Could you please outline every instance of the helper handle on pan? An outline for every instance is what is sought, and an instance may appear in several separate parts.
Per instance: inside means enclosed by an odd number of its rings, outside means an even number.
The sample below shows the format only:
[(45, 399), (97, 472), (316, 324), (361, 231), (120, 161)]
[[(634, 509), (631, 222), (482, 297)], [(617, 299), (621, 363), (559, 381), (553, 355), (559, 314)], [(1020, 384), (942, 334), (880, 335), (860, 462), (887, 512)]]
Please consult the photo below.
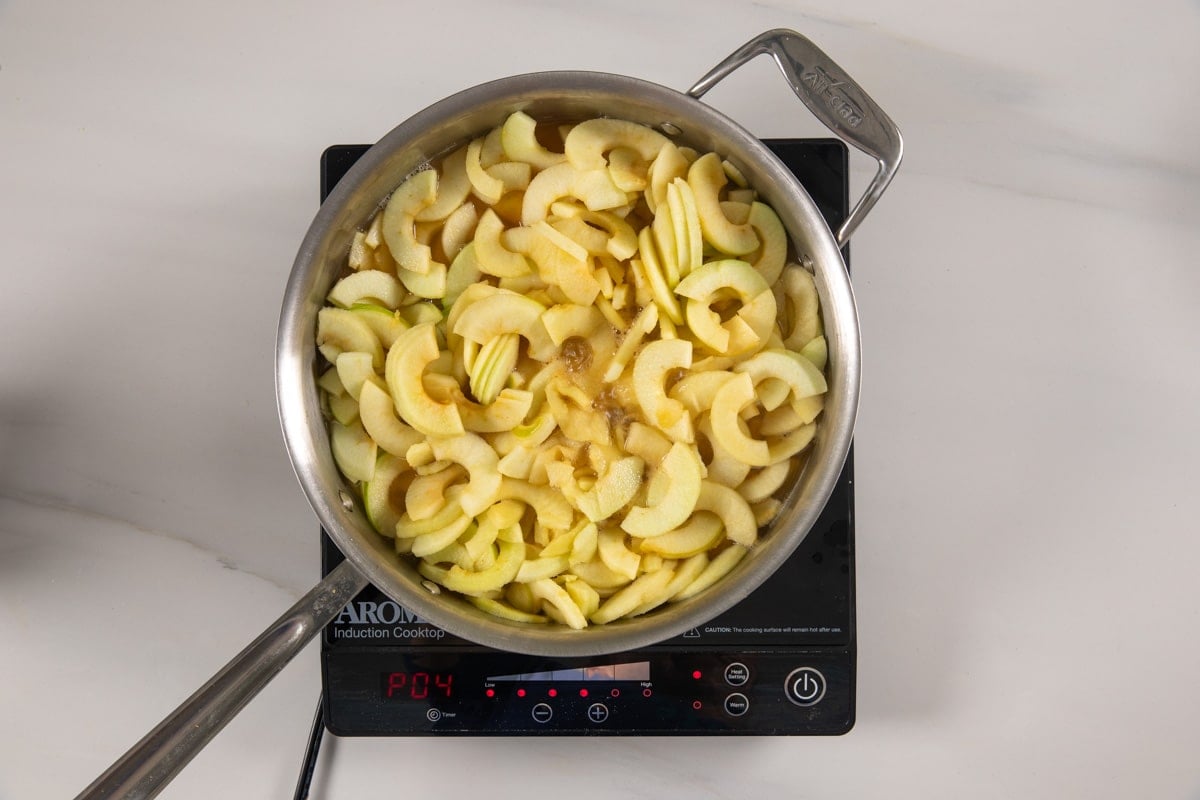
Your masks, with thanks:
[(95, 800), (117, 798), (142, 800), (156, 796), (195, 755), (368, 583), (347, 560), (334, 570), (196, 692), (82, 792), (76, 800)]
[(898, 168), (902, 157), (903, 144), (898, 128), (870, 97), (839, 67), (808, 39), (790, 29), (775, 29), (761, 34), (738, 49), (717, 65), (687, 91), (688, 95), (698, 99), (729, 74), (758, 55), (767, 54), (772, 57), (795, 93), (814, 115), (834, 133), (877, 160), (880, 168), (865, 193), (836, 234), (838, 245), (844, 245), (887, 187)]

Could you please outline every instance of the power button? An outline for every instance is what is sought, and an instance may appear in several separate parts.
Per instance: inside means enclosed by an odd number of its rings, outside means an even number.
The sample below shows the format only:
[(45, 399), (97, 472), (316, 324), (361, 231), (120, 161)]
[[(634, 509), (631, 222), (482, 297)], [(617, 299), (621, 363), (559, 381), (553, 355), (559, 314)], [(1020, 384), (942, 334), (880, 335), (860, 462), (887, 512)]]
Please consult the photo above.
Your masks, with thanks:
[(788, 700), (797, 706), (810, 707), (817, 704), (824, 696), (826, 689), (826, 681), (822, 673), (813, 667), (801, 667), (790, 672), (785, 680), (784, 689)]

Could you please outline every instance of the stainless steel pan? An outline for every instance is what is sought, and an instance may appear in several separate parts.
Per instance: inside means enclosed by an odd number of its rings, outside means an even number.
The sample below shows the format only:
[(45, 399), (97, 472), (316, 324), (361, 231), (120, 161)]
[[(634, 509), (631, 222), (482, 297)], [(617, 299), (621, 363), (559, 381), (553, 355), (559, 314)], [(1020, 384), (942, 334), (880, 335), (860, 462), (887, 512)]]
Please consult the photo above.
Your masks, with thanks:
[[(859, 328), (853, 295), (840, 249), (882, 193), (900, 164), (902, 145), (898, 129), (865, 93), (817, 47), (794, 31), (774, 30), (760, 35), (733, 53), (684, 93), (630, 77), (604, 73), (556, 72), (511, 77), (470, 88), (439, 102), (402, 123), (367, 152), (334, 189), (315, 218), (301, 246), (287, 288), (280, 321), (277, 354), (277, 395), (285, 440), (298, 477), (321, 523), (347, 560), (81, 794), (80, 798), (153, 797), (265, 684), (369, 582), (420, 617), (466, 639), (499, 649), (560, 657), (585, 656), (624, 651), (661, 641), (705, 622), (740, 601), (775, 571), (805, 537), (832, 491), (850, 446), (857, 408), (860, 379)], [(779, 214), (802, 260), (814, 270), (829, 347), (829, 395), (809, 463), (786, 499), (780, 517), (736, 569), (708, 592), (634, 619), (574, 631), (561, 626), (526, 626), (493, 617), (446, 593), (430, 593), (411, 564), (397, 557), (390, 544), (373, 530), (333, 464), (315, 382), (315, 320), (327, 292), (340, 271), (353, 234), (410, 172), (498, 124), (518, 109), (540, 118), (568, 120), (610, 115), (650, 125), (702, 151), (716, 151), (732, 161)], [(748, 131), (699, 100), (711, 87), (745, 62), (761, 54), (771, 55), (796, 95), (831, 131), (879, 161), (877, 174), (841, 229), (832, 232), (805, 191), (780, 161)]]

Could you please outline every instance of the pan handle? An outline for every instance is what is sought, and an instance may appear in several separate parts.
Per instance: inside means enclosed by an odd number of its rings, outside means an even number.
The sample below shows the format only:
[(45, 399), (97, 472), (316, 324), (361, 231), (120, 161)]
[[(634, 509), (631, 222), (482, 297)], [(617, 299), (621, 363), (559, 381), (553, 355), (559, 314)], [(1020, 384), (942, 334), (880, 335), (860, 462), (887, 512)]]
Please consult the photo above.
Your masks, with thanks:
[(698, 99), (729, 74), (758, 55), (766, 54), (772, 57), (795, 93), (814, 115), (836, 135), (877, 160), (879, 169), (866, 191), (836, 234), (839, 246), (844, 245), (887, 187), (898, 168), (902, 157), (903, 144), (899, 129), (874, 101), (838, 66), (806, 37), (787, 29), (775, 29), (761, 34), (739, 48), (714, 67), (687, 91), (688, 96)]
[(141, 799), (155, 797), (176, 775), (287, 663), (367, 585), (368, 581), (348, 561), (344, 561), (206, 683), (82, 792), (75, 800)]

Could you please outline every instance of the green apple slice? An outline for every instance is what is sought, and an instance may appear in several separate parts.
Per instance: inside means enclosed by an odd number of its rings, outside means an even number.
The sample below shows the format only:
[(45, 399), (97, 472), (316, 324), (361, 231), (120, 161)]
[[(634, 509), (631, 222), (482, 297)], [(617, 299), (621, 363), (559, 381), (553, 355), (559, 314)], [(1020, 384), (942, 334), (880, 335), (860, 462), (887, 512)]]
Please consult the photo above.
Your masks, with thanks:
[(323, 307), (318, 313), (318, 320), (316, 342), (318, 349), (331, 364), (335, 364), (338, 356), (345, 352), (363, 352), (371, 355), (373, 364), (377, 369), (383, 366), (383, 350), (378, 338), (371, 329), (356, 313), (349, 310), (331, 307)]
[(561, 346), (565, 340), (574, 336), (589, 338), (593, 333), (606, 325), (606, 320), (595, 306), (586, 306), (575, 304), (558, 304), (545, 310), (541, 316), (542, 323), (555, 345)]
[(506, 333), (498, 336), (482, 346), (470, 373), (469, 382), (471, 392), (479, 403), (486, 406), (492, 403), (497, 397), (515, 368), (518, 360), (520, 337), (514, 333)]
[(625, 543), (626, 539), (625, 533), (620, 528), (607, 528), (599, 531), (597, 551), (602, 563), (614, 572), (629, 580), (637, 578), (641, 561), (641, 556), (627, 547)]
[(371, 382), (383, 389), (384, 384), (381, 378), (376, 374), (373, 364), (373, 358), (371, 354), (358, 352), (344, 352), (338, 355), (336, 362), (339, 378), (348, 395), (358, 401), (364, 383)]
[(800, 354), (813, 364), (818, 370), (823, 371), (827, 365), (828, 359), (828, 349), (827, 342), (824, 336), (816, 336), (800, 349)]
[(466, 173), (466, 148), (462, 147), (444, 158), (441, 165), (441, 174), (436, 189), (436, 196), (432, 203), (413, 214), (416, 221), (432, 221), (445, 220), (457, 209), (461, 208), (470, 193), (471, 185)]
[(448, 270), (445, 289), (443, 296), (443, 304), (444, 308), (450, 308), (468, 287), (478, 282), (482, 276), (482, 269), (477, 257), (474, 242), (465, 245), (454, 258)]
[(665, 316), (676, 324), (683, 324), (684, 316), (674, 293), (668, 284), (655, 244), (651, 226), (647, 226), (642, 229), (639, 235), (639, 248), (645, 277), (648, 283), (654, 301)]
[(536, 120), (523, 112), (519, 111), (509, 115), (501, 129), (501, 143), (504, 151), (510, 160), (529, 163), (538, 170), (543, 170), (566, 160), (565, 154), (554, 153), (543, 147), (536, 138)]
[(397, 267), (397, 274), (400, 281), (408, 291), (420, 298), (429, 299), (441, 299), (445, 296), (448, 269), (446, 265), (438, 262), (430, 262), (425, 272), (418, 272), (401, 267)]
[(767, 350), (759, 353), (735, 366), (733, 371), (750, 375), (755, 385), (768, 378), (776, 378), (787, 384), (791, 390), (793, 397), (798, 399), (825, 393), (828, 389), (827, 382), (823, 374), (809, 359), (788, 350)]
[(645, 463), (640, 457), (629, 456), (612, 462), (607, 469), (597, 480), (593, 487), (576, 498), (576, 506), (593, 522), (601, 521), (613, 515), (633, 499), (642, 485)]
[(336, 464), (344, 476), (352, 482), (369, 481), (373, 477), (377, 456), (377, 447), (375, 442), (368, 436), (360, 423), (355, 422), (345, 426), (334, 421), (331, 425), (331, 449)]
[(643, 308), (625, 333), (621, 343), (609, 363), (603, 376), (603, 380), (608, 383), (614, 383), (620, 378), (629, 362), (640, 346), (646, 335), (652, 331), (658, 322), (658, 306), (654, 303), (650, 303)]
[(350, 425), (360, 418), (360, 407), (356, 399), (347, 393), (329, 396), (327, 400), (330, 413), (335, 421), (343, 425)]
[[(525, 558), (525, 546), (523, 542), (499, 541), (496, 558), (492, 566), (487, 569), (478, 571), (467, 571), (456, 565), (451, 567), (438, 582), (446, 588), (467, 595), (479, 596), (501, 589), (515, 578)], [(421, 565), (422, 574), (427, 574), (426, 565)]]
[(768, 499), (783, 486), (791, 470), (791, 463), (785, 460), (763, 468), (755, 474), (750, 476), (738, 486), (737, 490), (747, 502), (753, 504)]
[(363, 426), (370, 437), (384, 450), (402, 460), (413, 445), (424, 440), (424, 435), (399, 420), (396, 416), (393, 400), (387, 391), (372, 382), (367, 382), (363, 384), (359, 398), (359, 411)]
[(367, 325), (377, 337), (385, 350), (389, 348), (404, 330), (408, 330), (409, 325), (398, 312), (379, 305), (364, 303), (356, 303), (348, 309), (357, 314)]
[(490, 615), (511, 621), (526, 624), (545, 624), (549, 621), (547, 617), (522, 611), (506, 603), (486, 597), (474, 596), (467, 596), (468, 602)]
[(726, 182), (726, 177), (721, 165), (719, 156), (714, 153), (708, 153), (696, 160), (689, 168), (687, 180), (694, 193), (697, 211), (704, 239), (719, 251), (732, 255), (745, 255), (759, 248), (759, 240), (750, 224), (735, 225), (728, 220), (721, 210), (719, 192)]
[(503, 388), (491, 404), (485, 407), (464, 400), (459, 402), (459, 412), (466, 430), (478, 433), (500, 433), (512, 430), (520, 425), (531, 409), (534, 395), (528, 391), (510, 388)]
[(401, 418), (422, 433), (433, 436), (454, 436), (465, 432), (457, 407), (452, 403), (438, 403), (426, 393), (422, 378), (425, 368), (440, 356), (433, 324), (424, 323), (410, 329), (400, 336), (389, 350), (385, 367), (385, 379)]
[(459, 499), (463, 512), (473, 518), (481, 513), (499, 498), (502, 478), (497, 469), (498, 458), (495, 451), (486, 441), (476, 434), (465, 433), (451, 438), (432, 438), (431, 445), (435, 459), (461, 464), (468, 471), (468, 482)]
[(591, 170), (606, 167), (604, 154), (616, 148), (627, 148), (635, 151), (642, 160), (649, 162), (655, 159), (659, 152), (669, 141), (666, 137), (651, 128), (631, 121), (608, 118), (596, 118), (576, 124), (565, 139), (564, 150), (567, 160), (579, 170)]
[(711, 559), (704, 569), (688, 586), (671, 598), (676, 602), (685, 600), (698, 594), (714, 585), (734, 568), (744, 557), (748, 551), (747, 547), (739, 545), (733, 545), (726, 548)]
[(534, 596), (544, 601), (558, 611), (563, 623), (574, 629), (583, 629), (588, 625), (587, 620), (583, 612), (566, 590), (553, 581), (551, 577), (547, 576), (540, 579), (528, 582)]
[(496, 500), (515, 499), (533, 507), (539, 521), (548, 528), (559, 529), (566, 529), (571, 526), (574, 516), (574, 510), (570, 504), (562, 495), (548, 487), (531, 484), (523, 480), (504, 477)]
[(564, 161), (541, 170), (538, 174), (533, 177), (522, 198), (522, 226), (529, 227), (549, 217), (550, 205), (562, 198), (570, 195), (578, 174), (576, 169), (570, 164)]
[(629, 585), (623, 588), (605, 600), (599, 608), (591, 616), (591, 621), (598, 624), (604, 624), (628, 615), (640, 606), (647, 605), (652, 597), (661, 597), (664, 601), (663, 593), (675, 573), (669, 569), (661, 569), (654, 572), (642, 574)]
[(686, 178), (690, 164), (675, 144), (668, 142), (662, 148), (650, 167), (648, 175), (650, 185), (644, 196), (651, 213), (657, 214), (659, 206), (665, 206), (668, 185), (677, 178)]
[(819, 299), (813, 275), (797, 263), (786, 266), (781, 278), (783, 291), (789, 303), (791, 321), (784, 343), (789, 349), (798, 350), (822, 332)]
[(388, 453), (381, 453), (378, 457), (372, 478), (363, 484), (363, 504), (368, 520), (378, 533), (386, 537), (395, 538), (395, 527), (403, 513), (403, 507), (397, 503), (393, 486), (399, 487), (396, 480), (409, 471), (407, 463), (402, 459)]

